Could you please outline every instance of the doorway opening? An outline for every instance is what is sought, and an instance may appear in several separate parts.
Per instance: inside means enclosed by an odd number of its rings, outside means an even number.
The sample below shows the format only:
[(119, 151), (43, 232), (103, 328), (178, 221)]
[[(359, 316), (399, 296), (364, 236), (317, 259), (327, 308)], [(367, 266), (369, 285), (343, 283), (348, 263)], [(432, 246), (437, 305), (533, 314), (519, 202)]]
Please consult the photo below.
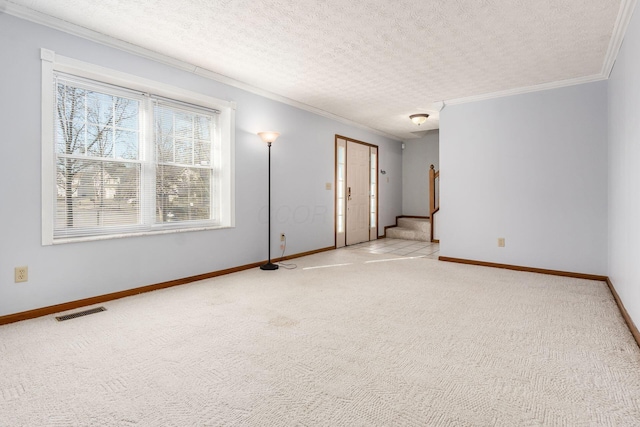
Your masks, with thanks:
[(337, 135), (335, 139), (335, 239), (337, 248), (377, 239), (378, 221), (378, 181), (377, 177), (378, 165), (378, 147), (368, 143)]

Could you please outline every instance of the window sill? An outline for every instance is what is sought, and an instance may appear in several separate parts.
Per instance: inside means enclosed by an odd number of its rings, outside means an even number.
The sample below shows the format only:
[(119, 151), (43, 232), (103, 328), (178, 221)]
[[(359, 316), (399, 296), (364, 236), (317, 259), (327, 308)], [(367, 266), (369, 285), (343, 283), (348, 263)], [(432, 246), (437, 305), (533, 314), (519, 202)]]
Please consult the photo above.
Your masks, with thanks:
[[(137, 237), (157, 235), (181, 233), (186, 232), (205, 231), (221, 229), (227, 229), (234, 228), (234, 226), (226, 225), (217, 225), (215, 226), (205, 226), (189, 228), (184, 228), (168, 229), (144, 231), (117, 234), (101, 235), (81, 237), (73, 237), (57, 238), (52, 241), (51, 245), (55, 245), (71, 243), (117, 239), (133, 237)], [(50, 245), (44, 244), (45, 247)]]

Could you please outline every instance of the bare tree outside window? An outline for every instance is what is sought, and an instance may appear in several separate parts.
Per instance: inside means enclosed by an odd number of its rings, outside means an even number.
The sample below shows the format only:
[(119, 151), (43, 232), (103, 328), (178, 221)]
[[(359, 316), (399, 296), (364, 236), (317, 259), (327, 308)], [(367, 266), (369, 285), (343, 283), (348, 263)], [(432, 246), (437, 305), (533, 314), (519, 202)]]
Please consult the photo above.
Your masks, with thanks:
[(64, 82), (58, 82), (56, 86), (56, 135), (55, 148), (57, 160), (57, 205), (56, 228), (99, 227), (117, 224), (138, 222), (137, 204), (140, 175), (140, 165), (135, 162), (139, 156), (139, 101), (127, 98), (89, 90)]
[[(220, 101), (198, 94), (186, 92), (176, 99), (164, 97), (162, 92), (154, 94), (147, 82), (136, 81), (131, 87), (93, 80), (83, 75), (72, 75), (56, 70), (51, 76), (54, 100), (51, 104), (53, 138), (44, 138), (43, 144), (53, 156), (54, 175), (46, 164), (43, 169), (51, 179), (51, 193), (43, 196), (43, 201), (50, 209), (51, 214), (43, 215), (43, 241), (48, 243), (131, 235), (228, 226), (230, 216), (224, 215), (230, 208), (225, 197), (231, 184), (231, 162), (222, 160), (230, 155), (231, 138), (223, 137), (220, 125), (221, 117), (232, 119), (230, 106), (221, 104), (222, 110), (213, 107)], [(169, 95), (181, 94), (179, 89)]]
[(211, 142), (213, 130), (213, 117), (188, 112), (172, 106), (158, 103), (154, 109), (156, 145), (158, 162), (156, 174), (156, 221), (160, 223), (211, 219), (211, 181), (212, 177), (211, 160)]

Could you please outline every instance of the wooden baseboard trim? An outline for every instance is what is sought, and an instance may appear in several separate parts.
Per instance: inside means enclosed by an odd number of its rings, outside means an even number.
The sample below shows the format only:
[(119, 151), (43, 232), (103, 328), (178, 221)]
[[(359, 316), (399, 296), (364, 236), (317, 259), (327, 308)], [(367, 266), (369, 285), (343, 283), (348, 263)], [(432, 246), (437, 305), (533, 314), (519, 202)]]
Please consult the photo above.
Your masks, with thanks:
[(280, 258), (276, 260), (274, 258), (274, 262), (280, 262), (293, 259), (302, 257), (316, 254), (328, 251), (335, 250), (337, 246), (333, 246), (327, 247), (296, 254), (285, 256)]
[[(49, 315), (79, 308), (91, 305), (99, 304), (118, 299), (143, 293), (185, 284), (255, 268), (267, 262), (263, 261), (230, 268), (188, 277), (155, 284), (98, 296), (40, 308), (3, 316), (0, 316), (0, 325), (2, 325)], [(278, 262), (310, 255), (335, 249), (335, 246), (323, 248), (287, 256), (273, 262)]]
[(628, 313), (617, 292), (612, 282), (608, 276), (603, 276), (579, 273), (551, 270), (527, 267), (493, 263), (440, 256), (438, 260), (443, 261), (459, 263), (480, 266), (508, 269), (512, 270), (530, 272), (583, 279), (602, 281), (606, 282), (611, 293), (625, 322), (637, 344), (640, 348), (640, 332)]
[(622, 316), (635, 340), (640, 348), (640, 332), (629, 315), (616, 290), (611, 280), (607, 276), (606, 282), (612, 294)]
[(384, 229), (384, 233), (382, 237), (385, 238), (387, 237), (387, 229), (392, 228), (394, 228), (398, 226), (396, 225), (392, 225), (388, 226), (385, 226)]
[(487, 262), (464, 259), (440, 256), (438, 259), (442, 261), (459, 263), (480, 266), (498, 268), (520, 271), (568, 277), (576, 278), (607, 282), (607, 276), (594, 275), (581, 273), (552, 270), (520, 266)]

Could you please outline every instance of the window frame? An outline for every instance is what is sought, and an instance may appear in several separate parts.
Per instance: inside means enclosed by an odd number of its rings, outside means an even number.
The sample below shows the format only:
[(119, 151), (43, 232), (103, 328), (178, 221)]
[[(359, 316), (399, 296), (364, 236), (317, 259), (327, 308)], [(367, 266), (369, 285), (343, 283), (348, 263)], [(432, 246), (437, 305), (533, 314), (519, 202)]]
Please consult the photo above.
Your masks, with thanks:
[[(42, 136), (42, 189), (42, 245), (50, 245), (64, 243), (190, 231), (206, 230), (235, 227), (235, 102), (222, 100), (159, 82), (59, 55), (53, 51), (42, 48), (41, 52), (42, 72), (42, 104), (41, 108)], [(62, 73), (137, 92), (147, 95), (147, 107), (151, 106), (153, 97), (161, 97), (171, 101), (219, 111), (220, 155), (220, 167), (218, 176), (220, 191), (219, 219), (214, 224), (212, 220), (202, 220), (193, 222), (155, 223), (155, 213), (147, 206), (141, 206), (141, 224), (136, 230), (127, 231), (126, 227), (111, 234), (98, 234), (76, 237), (54, 237), (57, 183), (56, 178), (55, 129), (54, 119), (56, 104), (56, 90), (54, 80), (55, 73)], [(156, 164), (152, 121), (147, 118), (140, 125), (142, 136), (140, 150), (142, 161), (147, 164)], [(141, 177), (140, 192), (144, 191), (146, 177)]]

